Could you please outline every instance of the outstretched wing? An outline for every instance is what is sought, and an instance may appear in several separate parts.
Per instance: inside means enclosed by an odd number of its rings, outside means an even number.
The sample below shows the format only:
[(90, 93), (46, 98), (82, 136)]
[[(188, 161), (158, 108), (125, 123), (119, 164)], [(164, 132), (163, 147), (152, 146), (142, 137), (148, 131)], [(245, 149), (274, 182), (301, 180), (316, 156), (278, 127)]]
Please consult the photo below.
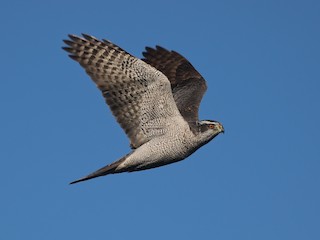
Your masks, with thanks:
[(134, 57), (114, 44), (106, 40), (101, 41), (91, 36), (83, 34), (83, 38), (73, 35), (69, 35), (70, 40), (63, 40), (69, 46), (62, 48), (70, 53), (70, 57), (79, 63), (86, 71), (102, 92), (112, 112), (123, 129), (130, 139), (132, 148), (136, 148), (153, 138), (165, 133), (168, 122), (174, 123), (174, 118), (179, 117), (183, 120), (174, 100), (171, 89), (170, 83), (165, 75), (151, 66), (141, 60)]
[(157, 69), (167, 76), (171, 84), (173, 94), (178, 108), (181, 114), (191, 127), (198, 121), (198, 111), (200, 103), (205, 92), (207, 88), (206, 83), (204, 79), (200, 74), (191, 64), (188, 60), (178, 53), (174, 51), (169, 51), (157, 45), (155, 49), (146, 46), (146, 52), (143, 52), (144, 59), (141, 59)]

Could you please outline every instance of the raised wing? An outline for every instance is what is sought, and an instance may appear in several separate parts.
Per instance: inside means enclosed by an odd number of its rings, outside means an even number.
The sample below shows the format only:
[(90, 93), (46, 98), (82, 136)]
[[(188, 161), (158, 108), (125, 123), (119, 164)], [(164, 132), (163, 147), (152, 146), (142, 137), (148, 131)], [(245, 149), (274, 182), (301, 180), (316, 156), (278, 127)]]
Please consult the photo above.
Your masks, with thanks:
[(112, 112), (123, 129), (130, 139), (132, 148), (136, 148), (153, 138), (166, 133), (166, 125), (176, 117), (182, 118), (174, 100), (171, 90), (170, 83), (164, 74), (139, 59), (137, 59), (114, 44), (106, 40), (101, 41), (91, 36), (83, 34), (83, 38), (73, 35), (69, 35), (70, 40), (63, 40), (69, 46), (62, 48), (70, 53), (70, 57), (79, 63), (86, 71), (102, 92)]
[(205, 92), (207, 88), (206, 83), (204, 79), (200, 74), (191, 64), (188, 60), (178, 53), (174, 51), (169, 51), (157, 45), (155, 49), (146, 46), (146, 52), (143, 52), (144, 59), (141, 59), (157, 69), (167, 76), (171, 84), (173, 94), (178, 108), (181, 114), (192, 128), (198, 120), (198, 111), (200, 103)]

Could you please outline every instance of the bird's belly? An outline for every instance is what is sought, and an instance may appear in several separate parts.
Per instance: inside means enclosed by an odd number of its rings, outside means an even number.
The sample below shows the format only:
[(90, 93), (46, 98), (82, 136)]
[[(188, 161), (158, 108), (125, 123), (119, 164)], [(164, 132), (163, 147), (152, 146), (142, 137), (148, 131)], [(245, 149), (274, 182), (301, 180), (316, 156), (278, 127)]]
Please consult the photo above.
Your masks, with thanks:
[(127, 168), (129, 172), (130, 171), (136, 171), (148, 169), (158, 167), (172, 163), (182, 160), (194, 152), (190, 146), (178, 138), (169, 139), (154, 139), (148, 142), (140, 147), (134, 151), (122, 165), (121, 167)]

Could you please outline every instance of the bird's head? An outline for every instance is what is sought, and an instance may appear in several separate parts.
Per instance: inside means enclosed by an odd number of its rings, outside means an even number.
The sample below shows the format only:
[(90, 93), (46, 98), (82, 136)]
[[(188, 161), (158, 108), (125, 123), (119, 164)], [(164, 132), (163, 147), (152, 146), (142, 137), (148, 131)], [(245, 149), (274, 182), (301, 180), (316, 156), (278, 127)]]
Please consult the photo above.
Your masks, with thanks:
[(224, 128), (221, 123), (211, 120), (203, 120), (198, 122), (198, 126), (199, 132), (198, 137), (202, 144), (206, 144), (219, 134), (222, 133), (224, 133)]

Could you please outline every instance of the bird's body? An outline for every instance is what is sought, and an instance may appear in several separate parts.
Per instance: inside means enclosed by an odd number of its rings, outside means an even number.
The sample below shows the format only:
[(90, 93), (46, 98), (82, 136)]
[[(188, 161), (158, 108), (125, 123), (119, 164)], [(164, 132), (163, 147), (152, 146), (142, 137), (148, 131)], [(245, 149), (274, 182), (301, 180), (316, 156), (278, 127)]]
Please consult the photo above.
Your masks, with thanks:
[(133, 151), (132, 154), (127, 157), (126, 161), (119, 165), (117, 169), (121, 170), (123, 169), (126, 171), (138, 170), (142, 170), (164, 165), (178, 161), (183, 159), (195, 151), (198, 144), (194, 141), (193, 134), (190, 130), (189, 126), (184, 122), (180, 125), (177, 124), (177, 122), (182, 119), (178, 119), (175, 123), (170, 125), (165, 134), (156, 138), (152, 139), (138, 148)]
[(145, 59), (141, 60), (134, 57), (117, 46), (106, 40), (101, 41), (85, 34), (82, 38), (69, 34), (70, 40), (64, 40), (69, 47), (63, 48), (70, 53), (70, 57), (77, 61), (83, 67), (100, 89), (115, 117), (130, 139), (130, 144), (133, 149), (131, 153), (87, 176), (71, 183), (74, 183), (113, 173), (129, 172), (143, 170), (157, 167), (183, 160), (224, 130), (221, 124), (215, 121), (198, 121), (198, 109), (202, 96), (206, 89), (205, 81), (186, 59), (179, 54), (159, 47), (157, 49), (147, 48), (147, 52), (144, 53)]

